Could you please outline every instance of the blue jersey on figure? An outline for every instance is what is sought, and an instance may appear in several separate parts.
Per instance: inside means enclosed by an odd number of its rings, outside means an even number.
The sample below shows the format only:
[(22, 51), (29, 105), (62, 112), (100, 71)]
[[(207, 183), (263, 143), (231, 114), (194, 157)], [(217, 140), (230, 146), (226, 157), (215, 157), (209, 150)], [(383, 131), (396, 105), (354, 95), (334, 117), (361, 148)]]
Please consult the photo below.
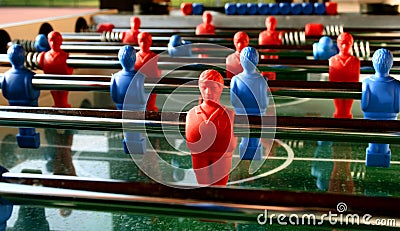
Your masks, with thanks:
[(168, 53), (170, 57), (188, 57), (192, 56), (192, 50), (191, 42), (182, 40), (180, 36), (178, 35), (172, 35), (170, 38), (168, 45)]
[[(118, 58), (123, 69), (117, 73), (112, 75), (111, 84), (110, 88), (112, 100), (116, 103), (117, 109), (122, 110), (122, 109), (140, 111), (145, 111), (147, 96), (144, 89), (144, 85), (145, 75), (135, 70), (134, 69), (136, 58), (136, 53), (133, 47), (126, 45), (120, 49), (118, 54)], [(124, 100), (128, 104), (124, 106)]]
[[(390, 51), (383, 49), (378, 49), (374, 54), (372, 58), (373, 66), (376, 74), (362, 81), (362, 94), (361, 107), (364, 113), (364, 119), (381, 120), (396, 120), (400, 109), (400, 101), (399, 97), (400, 93), (400, 83), (389, 75), (389, 72), (393, 64), (393, 56)], [(389, 148), (389, 144), (382, 144), (370, 143), (366, 151), (366, 166), (373, 166), (388, 167), (390, 164), (390, 160), (391, 152)]]
[[(240, 73), (232, 78), (230, 86), (230, 98), (236, 114), (253, 115), (265, 115), (269, 103), (268, 94), (268, 87), (266, 79), (257, 71), (256, 67), (259, 61), (259, 55), (256, 49), (252, 47), (245, 47), (240, 54), (240, 61), (244, 71)], [(240, 155), (242, 159), (252, 160), (253, 159), (261, 159), (261, 153), (262, 149), (260, 143), (259, 138), (251, 138), (243, 137), (240, 144)]]
[(337, 45), (333, 43), (332, 39), (331, 38), (327, 36), (324, 36), (320, 38), (319, 42), (313, 44), (313, 55), (315, 60), (327, 60), (331, 57), (339, 53), (339, 50)]
[[(136, 58), (136, 53), (133, 47), (126, 45), (119, 50), (118, 57), (119, 60), (123, 69), (112, 76), (110, 90), (112, 99), (119, 110), (145, 111), (147, 100), (147, 96), (145, 92), (144, 85), (145, 75), (135, 70), (134, 69)], [(123, 141), (123, 144), (125, 153), (140, 154), (144, 154), (146, 151), (146, 142), (141, 133), (135, 132), (127, 132)]]
[[(31, 71), (24, 66), (25, 62), (25, 50), (21, 45), (15, 44), (10, 47), (7, 52), (8, 57), (12, 66), (11, 69), (4, 73), (4, 77), (1, 86), (3, 95), (8, 101), (10, 106), (29, 106), (38, 107), (38, 100), (40, 93), (40, 91), (34, 89), (32, 83), (32, 79), (35, 73)], [(36, 133), (34, 128), (20, 128), (17, 136), (17, 140), (19, 147), (30, 148), (38, 148), (40, 145), (40, 138), (39, 133)]]

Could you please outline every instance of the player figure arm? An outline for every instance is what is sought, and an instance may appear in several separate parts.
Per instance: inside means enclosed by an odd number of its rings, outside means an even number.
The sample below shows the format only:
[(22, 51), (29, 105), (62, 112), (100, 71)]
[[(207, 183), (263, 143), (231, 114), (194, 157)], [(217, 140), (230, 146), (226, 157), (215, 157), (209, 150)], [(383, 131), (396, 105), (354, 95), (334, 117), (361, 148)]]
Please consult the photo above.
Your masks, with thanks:
[(368, 109), (370, 97), (370, 91), (368, 81), (367, 83), (366, 81), (362, 83), (362, 92), (361, 107), (363, 111), (366, 111)]

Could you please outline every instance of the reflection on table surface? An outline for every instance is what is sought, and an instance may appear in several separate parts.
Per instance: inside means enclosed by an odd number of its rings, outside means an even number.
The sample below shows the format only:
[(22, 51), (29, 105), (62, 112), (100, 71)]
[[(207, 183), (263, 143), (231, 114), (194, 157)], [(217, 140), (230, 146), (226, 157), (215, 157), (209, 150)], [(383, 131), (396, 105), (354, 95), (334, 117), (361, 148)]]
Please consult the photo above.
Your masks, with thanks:
[[(366, 144), (352, 143), (319, 142), (303, 140), (275, 140), (266, 160), (254, 174), (249, 173), (250, 161), (239, 161), (237, 152), (234, 156), (233, 167), (227, 187), (260, 188), (271, 190), (287, 190), (300, 191), (349, 193), (368, 196), (375, 195), (387, 197), (398, 197), (400, 193), (398, 185), (400, 181), (398, 174), (399, 163), (399, 156), (393, 155), (391, 168), (365, 168), (365, 150)], [(124, 154), (121, 143), (123, 133), (92, 131), (75, 131), (48, 129), (38, 129), (45, 141), (39, 149), (21, 149), (16, 146), (14, 129), (1, 129), (10, 133), (4, 136), (1, 145), (0, 159), (3, 166), (16, 173), (23, 172), (110, 179), (115, 179), (145, 182), (151, 181), (136, 165), (129, 155)], [(198, 225), (205, 228), (209, 226), (216, 227), (220, 226), (229, 229), (239, 228), (241, 224), (225, 223), (209, 223), (187, 218), (150, 217), (133, 215), (63, 209), (16, 206), (8, 223), (8, 227), (12, 228), (36, 226), (45, 229), (50, 226), (52, 230), (56, 230), (60, 227), (71, 230), (89, 227), (100, 227), (105, 230), (119, 230), (118, 225), (136, 224), (129, 227), (140, 227), (145, 224), (157, 227), (169, 227), (178, 221), (179, 227)], [(156, 152), (163, 160), (176, 167), (173, 171), (165, 171), (157, 168), (157, 164), (152, 165), (166, 182), (177, 184), (196, 184), (196, 179), (191, 167), (191, 158), (184, 141), (180, 136), (168, 137), (156, 135), (149, 135), (149, 144), (153, 146), (155, 150), (150, 150), (146, 155)], [(400, 145), (391, 145), (392, 153), (400, 152)], [(25, 219), (20, 217), (33, 217), (36, 219)], [(268, 143), (264, 139), (263, 144)]]

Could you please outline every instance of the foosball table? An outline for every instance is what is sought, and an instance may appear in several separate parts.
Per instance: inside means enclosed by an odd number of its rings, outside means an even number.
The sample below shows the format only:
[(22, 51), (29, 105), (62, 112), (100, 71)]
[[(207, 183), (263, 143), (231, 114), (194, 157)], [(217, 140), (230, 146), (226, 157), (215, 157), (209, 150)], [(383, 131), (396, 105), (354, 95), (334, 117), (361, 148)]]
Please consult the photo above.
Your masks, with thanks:
[[(225, 15), (213, 12), (214, 35), (195, 35), (195, 27), (203, 21), (200, 15), (137, 15), (141, 20), (140, 31), (152, 34), (152, 51), (157, 53), (160, 78), (146, 78), (142, 87), (147, 93), (157, 94), (155, 105), (158, 111), (132, 110), (130, 101), (126, 98), (122, 110), (116, 106), (110, 93), (114, 78), (124, 65), (119, 62), (118, 51), (127, 44), (121, 43), (122, 32), (130, 29), (130, 16), (109, 11), (84, 16), (75, 16), (64, 23), (48, 21), (11, 28), (4, 27), (0, 32), (1, 45), (0, 66), (2, 77), (11, 66), (5, 54), (8, 47), (15, 43), (25, 44), (27, 66), (35, 72), (31, 84), (35, 90), (41, 91), (37, 107), (9, 106), (6, 98), (1, 98), (0, 130), (0, 230), (210, 230), (282, 230), (350, 230), (395, 229), (400, 227), (400, 214), (397, 206), (400, 202), (399, 177), (397, 170), (400, 166), (400, 125), (397, 120), (366, 120), (361, 106), (362, 92), (361, 81), (375, 74), (371, 59), (373, 51), (387, 47), (393, 54), (393, 66), (390, 73), (396, 80), (399, 70), (397, 57), (398, 15), (361, 15), (357, 13), (346, 13), (335, 15), (275, 15), (277, 22), (276, 30), (282, 30), (283, 46), (258, 45), (258, 34), (265, 29), (265, 15)], [(185, 126), (187, 111), (205, 101), (199, 90), (199, 76), (205, 69), (216, 69), (225, 77), (226, 71), (225, 58), (235, 51), (233, 35), (238, 31), (245, 31), (249, 36), (249, 46), (255, 47), (261, 55), (257, 67), (268, 79), (268, 107), (264, 115), (243, 115), (236, 113), (233, 123), (233, 132), (240, 142), (243, 137), (258, 138), (262, 154), (252, 159), (244, 159), (236, 142), (226, 185), (200, 184), (198, 173), (193, 168), (192, 155), (186, 141)], [(335, 43), (340, 33), (348, 31), (354, 38), (353, 53), (357, 53), (361, 64), (360, 82), (329, 82), (329, 61), (312, 59), (312, 44), (318, 42), (319, 36), (305, 36), (303, 27), (311, 22), (325, 25), (323, 35), (329, 35)], [(46, 34), (53, 30), (58, 31), (64, 37), (60, 48), (70, 53), (66, 63), (75, 69), (72, 75), (44, 74), (39, 58), (40, 54), (33, 41), (38, 34)], [(366, 166), (366, 149), (369, 143), (390, 144), (391, 157), (389, 167)], [(190, 42), (191, 57), (170, 57), (167, 46), (172, 34)], [(40, 137), (40, 148), (21, 148), (15, 137), (22, 134), (19, 128), (35, 128)], [(333, 99), (355, 99), (351, 109), (352, 118), (334, 118), (335, 109)], [(50, 91), (69, 91), (70, 108), (54, 107)], [(232, 109), (230, 79), (225, 78), (220, 103)], [(144, 140), (145, 153), (137, 152), (128, 145), (128, 139), (139, 134)], [(113, 24), (113, 31), (99, 32), (92, 29), (101, 24)], [(134, 94), (137, 89), (132, 83), (127, 92)], [(139, 51), (141, 42), (131, 45)], [(24, 27), (31, 29), (21, 34)], [(280, 58), (266, 57), (272, 54)]]

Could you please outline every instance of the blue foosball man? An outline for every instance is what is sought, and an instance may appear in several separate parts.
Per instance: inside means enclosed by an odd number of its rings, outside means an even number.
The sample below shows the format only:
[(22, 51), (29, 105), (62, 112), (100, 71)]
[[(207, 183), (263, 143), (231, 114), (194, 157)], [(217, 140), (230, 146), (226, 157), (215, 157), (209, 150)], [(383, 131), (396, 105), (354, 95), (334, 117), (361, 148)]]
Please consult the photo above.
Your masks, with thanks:
[[(134, 67), (136, 59), (136, 54), (135, 50), (132, 46), (126, 45), (119, 50), (118, 57), (119, 60), (123, 69), (112, 76), (110, 88), (111, 96), (118, 110), (141, 111), (145, 111), (146, 108), (147, 98), (144, 87), (145, 75), (135, 70)], [(133, 132), (127, 132), (123, 141), (123, 144), (125, 153), (140, 154), (146, 153), (146, 140), (141, 133)]]
[[(389, 72), (393, 64), (393, 56), (389, 50), (385, 49), (378, 49), (374, 54), (372, 58), (373, 66), (376, 74), (362, 81), (362, 93), (361, 106), (365, 119), (378, 120), (396, 120), (400, 109), (400, 82), (389, 75)], [(389, 167), (390, 165), (391, 151), (388, 144), (369, 143), (368, 147), (366, 150), (366, 166), (383, 167)]]
[[(259, 61), (259, 55), (256, 49), (252, 47), (245, 47), (240, 54), (240, 61), (244, 71), (240, 73), (232, 78), (230, 89), (230, 98), (236, 114), (241, 115), (256, 115), (260, 116), (265, 115), (269, 103), (268, 92), (268, 87), (267, 82), (263, 76), (257, 71), (256, 67)], [(260, 138), (254, 138), (242, 137), (240, 145), (240, 158), (244, 160), (260, 160), (262, 156), (262, 148), (260, 142)]]
[[(35, 73), (25, 67), (25, 50), (21, 45), (15, 44), (10, 47), (7, 52), (8, 57), (12, 66), (11, 69), (4, 73), (4, 75), (1, 86), (3, 95), (8, 101), (10, 106), (26, 106), (37, 107), (40, 91), (33, 88), (32, 79)], [(35, 128), (19, 128), (19, 133), (16, 135), (18, 146), (22, 148), (39, 148), (40, 144), (40, 134), (35, 131)]]

